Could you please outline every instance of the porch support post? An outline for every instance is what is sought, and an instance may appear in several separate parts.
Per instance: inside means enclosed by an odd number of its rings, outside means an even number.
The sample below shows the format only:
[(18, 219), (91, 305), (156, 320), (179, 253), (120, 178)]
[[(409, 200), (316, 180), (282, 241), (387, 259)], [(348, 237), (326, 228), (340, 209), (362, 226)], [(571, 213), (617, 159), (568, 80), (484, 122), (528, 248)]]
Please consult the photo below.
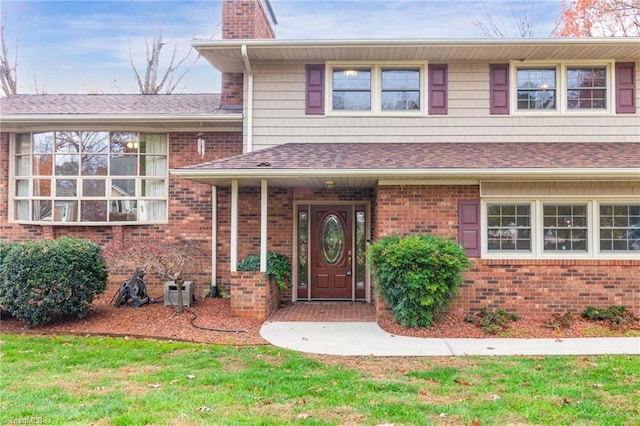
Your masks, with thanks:
[(260, 272), (266, 272), (267, 268), (267, 234), (268, 216), (267, 218), (268, 210), (268, 183), (266, 179), (261, 179), (261, 228), (260, 251)]
[(211, 272), (212, 270), (211, 285), (213, 287), (217, 287), (217, 188), (214, 184), (211, 187), (211, 195), (212, 223), (211, 260)]
[(233, 272), (237, 271), (237, 265), (238, 261), (237, 257), (238, 253), (238, 249), (237, 245), (238, 239), (237, 232), (238, 234), (238, 179), (231, 180), (231, 227), (230, 231), (231, 235), (230, 248), (230, 271)]

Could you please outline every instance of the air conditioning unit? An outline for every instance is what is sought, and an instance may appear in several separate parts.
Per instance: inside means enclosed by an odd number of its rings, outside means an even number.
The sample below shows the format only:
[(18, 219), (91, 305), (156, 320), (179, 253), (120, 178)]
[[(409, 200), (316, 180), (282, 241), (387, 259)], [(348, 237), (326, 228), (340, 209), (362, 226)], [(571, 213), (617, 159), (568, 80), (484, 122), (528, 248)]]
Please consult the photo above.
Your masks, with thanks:
[[(172, 281), (170, 282), (165, 282), (164, 287), (164, 306), (177, 306), (178, 302), (178, 293), (177, 284)], [(190, 306), (195, 300), (195, 281), (185, 281), (182, 285), (182, 298), (183, 306)]]

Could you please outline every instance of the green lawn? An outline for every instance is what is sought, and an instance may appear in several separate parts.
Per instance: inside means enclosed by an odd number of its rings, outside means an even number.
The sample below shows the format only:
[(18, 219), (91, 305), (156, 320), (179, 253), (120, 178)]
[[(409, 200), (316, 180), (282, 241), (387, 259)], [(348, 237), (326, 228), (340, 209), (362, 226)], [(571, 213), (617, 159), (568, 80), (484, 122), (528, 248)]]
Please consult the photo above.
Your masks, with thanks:
[(269, 347), (230, 347), (118, 338), (49, 337), (1, 335), (0, 424), (121, 425), (201, 425), (205, 424), (236, 425), (324, 424), (467, 425), (541, 424), (556, 425), (637, 425), (640, 417), (640, 358), (636, 356), (402, 358), (338, 357), (316, 357)]

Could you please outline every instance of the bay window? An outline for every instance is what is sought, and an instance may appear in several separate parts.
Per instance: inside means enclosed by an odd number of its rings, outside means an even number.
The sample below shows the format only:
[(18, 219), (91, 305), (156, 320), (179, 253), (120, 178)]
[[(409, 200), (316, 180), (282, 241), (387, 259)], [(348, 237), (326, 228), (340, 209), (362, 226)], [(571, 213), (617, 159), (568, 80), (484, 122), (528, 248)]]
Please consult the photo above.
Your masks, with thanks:
[(81, 223), (166, 222), (167, 213), (168, 143), (166, 134), (153, 134), (132, 132), (80, 131), (54, 131), (56, 132), (25, 133), (16, 135), (14, 149), (14, 186), (12, 219), (19, 222), (48, 223)]

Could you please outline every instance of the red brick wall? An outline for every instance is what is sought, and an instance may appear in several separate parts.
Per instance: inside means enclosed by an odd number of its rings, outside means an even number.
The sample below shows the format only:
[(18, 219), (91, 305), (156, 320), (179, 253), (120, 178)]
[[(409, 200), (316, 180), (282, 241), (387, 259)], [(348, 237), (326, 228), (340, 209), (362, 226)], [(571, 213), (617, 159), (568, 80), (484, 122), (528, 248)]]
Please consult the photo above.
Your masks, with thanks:
[(274, 39), (275, 35), (266, 12), (260, 0), (224, 0), (222, 6), (222, 39)]
[[(224, 0), (222, 6), (222, 39), (271, 39), (275, 38), (275, 33), (270, 23), (269, 18), (260, 0)], [(243, 105), (243, 74), (239, 73), (222, 73), (222, 99), (221, 101), (223, 106), (235, 105)]]
[[(623, 304), (636, 313), (640, 313), (640, 260), (504, 260), (472, 259), (475, 265), (464, 274), (465, 283), (460, 286), (459, 296), (449, 310), (459, 313), (474, 312), (485, 306), (497, 307), (523, 315), (536, 316), (549, 316), (553, 313), (582, 312), (587, 306), (604, 307)], [(478, 198), (478, 186), (379, 186), (376, 207), (376, 238), (393, 234), (426, 233), (457, 238), (458, 204), (459, 199)], [(379, 314), (386, 315), (383, 302)]]
[(280, 291), (277, 285), (273, 279), (265, 279), (263, 272), (254, 272), (244, 271), (231, 273), (230, 305), (232, 315), (260, 320), (264, 320), (274, 311), (278, 308), (280, 297)]
[[(201, 248), (201, 255), (198, 261), (199, 273), (187, 278), (197, 281), (198, 289), (204, 292), (211, 282), (211, 238), (212, 234), (211, 193), (211, 186), (172, 177), (169, 178), (169, 220), (167, 224), (152, 225), (80, 226), (48, 226), (13, 224), (8, 222), (8, 136), (3, 132), (0, 142), (0, 241), (20, 241), (59, 237), (64, 235), (88, 239), (97, 243), (109, 250), (117, 250), (125, 243), (136, 239), (189, 241), (196, 242)], [(201, 158), (196, 149), (197, 133), (170, 133), (169, 138), (169, 168), (175, 168), (231, 156), (242, 153), (242, 137), (241, 133), (205, 133), (206, 147), (205, 157)], [(159, 279), (147, 275), (146, 282), (149, 286), (149, 292), (154, 297), (160, 296), (163, 290)], [(112, 269), (109, 279), (111, 285), (118, 285), (132, 272)]]

